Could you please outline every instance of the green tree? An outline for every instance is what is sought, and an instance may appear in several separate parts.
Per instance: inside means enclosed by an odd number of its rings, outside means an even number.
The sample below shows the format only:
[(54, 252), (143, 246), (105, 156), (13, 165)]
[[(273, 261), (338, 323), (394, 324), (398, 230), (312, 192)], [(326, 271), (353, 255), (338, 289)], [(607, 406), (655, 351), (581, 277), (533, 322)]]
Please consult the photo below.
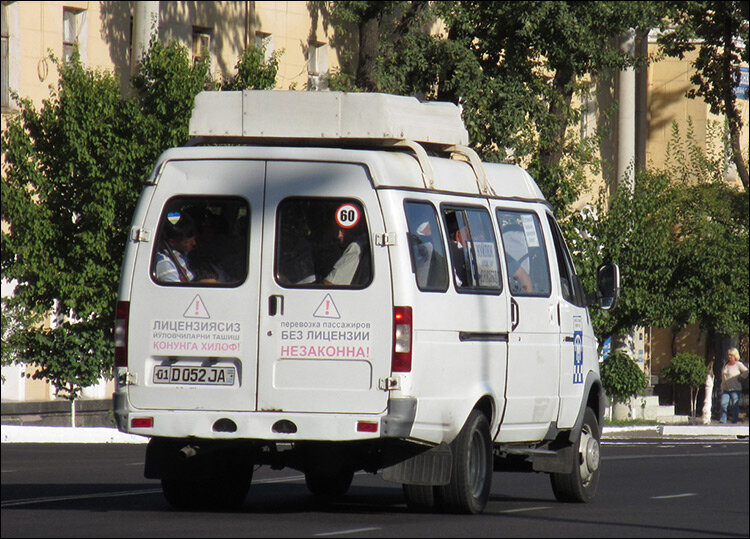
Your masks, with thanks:
[(625, 353), (616, 351), (607, 356), (602, 363), (601, 368), (601, 380), (606, 393), (614, 403), (626, 403), (630, 397), (635, 396), (645, 388), (647, 384), (647, 380), (643, 372), (633, 360)]
[(750, 57), (748, 49), (748, 2), (732, 1), (691, 1), (687, 2), (669, 2), (673, 15), (670, 26), (659, 38), (659, 42), (668, 56), (683, 58), (687, 53), (698, 49), (698, 55), (692, 63), (695, 71), (690, 80), (696, 87), (686, 92), (689, 98), (702, 97), (710, 107), (712, 113), (722, 115), (727, 119), (732, 158), (744, 188), (748, 189), (747, 157), (742, 155), (740, 139), (743, 124), (734, 89), (739, 86), (741, 63), (747, 64)]
[[(356, 59), (353, 63), (353, 73), (344, 72), (333, 77), (332, 87), (354, 91), (384, 91), (381, 79), (382, 73), (379, 66), (387, 49), (400, 46), (399, 40), (413, 28), (418, 27), (423, 18), (423, 12), (429, 11), (429, 2), (421, 1), (346, 1), (326, 1), (323, 12), (324, 17), (332, 22), (338, 34), (354, 34), (356, 39), (344, 38), (349, 43), (356, 42)], [(346, 59), (350, 61), (352, 54), (344, 52)]]
[[(354, 65), (355, 76), (346, 72), (338, 74), (331, 88), (387, 92), (462, 103), (464, 118), (473, 145), (485, 160), (496, 161), (512, 157), (527, 166), (558, 213), (562, 215), (579, 196), (585, 183), (585, 166), (597, 166), (595, 140), (583, 140), (569, 128), (580, 120), (580, 113), (572, 99), (577, 93), (588, 92), (591, 79), (635, 63), (637, 59), (621, 50), (615, 38), (632, 29), (648, 28), (659, 20), (665, 11), (651, 2), (597, 2), (593, 3), (540, 1), (518, 2), (371, 2), (329, 2), (336, 32), (346, 32), (346, 23), (357, 25), (360, 40), (359, 59)], [(446, 32), (438, 37), (429, 33), (437, 17), (446, 24)], [(377, 46), (373, 46), (371, 35), (379, 35)]]
[(669, 151), (668, 168), (661, 171), (647, 171), (637, 174), (633, 191), (618, 190), (608, 203), (602, 199), (594, 212), (588, 211), (577, 214), (571, 221), (573, 245), (589, 289), (595, 287), (590, 277), (601, 262), (614, 261), (620, 265), (623, 285), (620, 304), (614, 312), (591, 311), (600, 339), (629, 330), (635, 325), (653, 325), (673, 329), (673, 336), (690, 323), (697, 323), (711, 335), (718, 333), (733, 335), (747, 333), (750, 307), (748, 264), (748, 193), (728, 186), (724, 181), (724, 163), (720, 155), (712, 156), (699, 148), (689, 135), (684, 142), (675, 127)]
[(690, 392), (691, 416), (695, 417), (696, 403), (699, 388), (705, 384), (706, 377), (708, 373), (708, 368), (702, 357), (692, 353), (678, 353), (673, 357), (669, 366), (662, 371), (664, 378), (672, 384), (689, 386)]
[[(2, 137), (2, 152), (6, 167), (2, 190), (2, 219), (10, 225), (10, 234), (2, 234), (2, 271), (4, 278), (18, 280), (14, 295), (8, 302), (25, 310), (30, 316), (23, 330), (14, 333), (14, 342), (19, 343), (17, 360), (40, 367), (33, 377), (48, 379), (62, 395), (74, 400), (83, 388), (109, 372), (111, 361), (107, 353), (112, 335), (113, 308), (127, 224), (144, 175), (144, 154), (139, 140), (154, 136), (146, 130), (135, 102), (121, 99), (118, 81), (111, 73), (84, 69), (76, 53), (68, 65), (53, 58), (61, 76), (58, 87), (37, 112), (30, 100), (20, 99), (20, 115), (10, 118)], [(61, 322), (50, 329), (40, 323), (48, 313)]]
[(559, 215), (566, 214), (569, 205), (577, 199), (584, 186), (584, 165), (596, 165), (592, 144), (583, 141), (570, 128), (580, 120), (580, 110), (574, 106), (574, 96), (589, 92), (590, 81), (634, 64), (638, 59), (620, 49), (617, 39), (631, 29), (646, 29), (662, 15), (650, 2), (595, 2), (591, 3), (535, 1), (523, 2), (460, 2), (443, 2), (441, 12), (449, 27), (448, 39), (457, 41), (472, 53), (483, 74), (481, 80), (455, 86), (466, 105), (467, 114), (480, 120), (470, 128), (472, 137), (479, 137), (484, 155), (496, 153), (496, 158), (504, 158), (505, 148), (511, 148), (515, 159), (525, 164)]
[(267, 60), (265, 56), (265, 48), (257, 48), (253, 47), (245, 50), (240, 57), (235, 67), (235, 74), (221, 83), (218, 88), (224, 91), (257, 89), (262, 90), (269, 90), (274, 88), (278, 71), (279, 59), (283, 51), (274, 51)]
[[(63, 63), (52, 57), (60, 75), (58, 84), (38, 112), (30, 100), (14, 96), (20, 103), (20, 114), (9, 119), (7, 128), (2, 134), (2, 152), (5, 169), (1, 187), (2, 219), (11, 229), (2, 235), (2, 277), (18, 281), (14, 296), (3, 301), (3, 361), (23, 362), (38, 367), (33, 377), (47, 379), (61, 395), (74, 400), (86, 386), (111, 373), (114, 311), (125, 244), (136, 200), (159, 154), (169, 147), (181, 145), (188, 139), (188, 126), (195, 95), (213, 82), (208, 77), (208, 63), (193, 63), (185, 46), (152, 42), (133, 79), (135, 96), (121, 96), (119, 82), (113, 73), (85, 68), (76, 53), (70, 63)], [(268, 73), (240, 73), (233, 79), (242, 85), (268, 85)], [(56, 321), (51, 328), (42, 324), (46, 315)], [(243, 57), (237, 66), (246, 66), (247, 58)]]

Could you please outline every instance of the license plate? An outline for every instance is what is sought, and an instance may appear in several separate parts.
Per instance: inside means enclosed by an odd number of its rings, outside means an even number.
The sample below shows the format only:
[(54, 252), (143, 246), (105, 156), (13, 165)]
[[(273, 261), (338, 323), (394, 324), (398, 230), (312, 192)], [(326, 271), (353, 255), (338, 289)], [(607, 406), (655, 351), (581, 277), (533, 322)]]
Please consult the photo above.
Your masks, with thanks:
[(234, 385), (235, 375), (235, 367), (207, 367), (185, 366), (155, 366), (153, 374), (153, 384), (211, 385)]

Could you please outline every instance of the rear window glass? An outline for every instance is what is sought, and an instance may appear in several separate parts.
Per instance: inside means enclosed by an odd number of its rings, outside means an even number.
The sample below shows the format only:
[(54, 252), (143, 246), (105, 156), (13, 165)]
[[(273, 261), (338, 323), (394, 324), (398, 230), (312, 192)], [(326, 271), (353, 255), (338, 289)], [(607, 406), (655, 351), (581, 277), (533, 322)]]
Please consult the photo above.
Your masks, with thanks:
[(153, 280), (160, 284), (176, 286), (239, 286), (247, 276), (248, 254), (249, 207), (246, 199), (234, 197), (180, 196), (170, 199), (164, 207), (160, 220), (152, 259), (151, 272)]
[(361, 204), (353, 199), (309, 198), (296, 197), (283, 200), (279, 205), (277, 213), (277, 236), (275, 260), (276, 281), (283, 287), (315, 287), (319, 288), (338, 287), (362, 288), (370, 284), (372, 277), (371, 253), (367, 221)]

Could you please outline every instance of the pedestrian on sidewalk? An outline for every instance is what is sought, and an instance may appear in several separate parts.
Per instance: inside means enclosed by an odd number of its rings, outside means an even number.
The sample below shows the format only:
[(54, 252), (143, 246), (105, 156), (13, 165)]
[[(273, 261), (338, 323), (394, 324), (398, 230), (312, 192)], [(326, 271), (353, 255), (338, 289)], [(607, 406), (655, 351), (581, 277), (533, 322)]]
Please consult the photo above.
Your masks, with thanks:
[(740, 356), (737, 348), (730, 348), (727, 353), (727, 362), (722, 369), (722, 383), (721, 412), (720, 423), (725, 424), (729, 416), (733, 424), (738, 422), (739, 408), (739, 399), (742, 387), (740, 379), (748, 377), (748, 369), (744, 364), (740, 362)]

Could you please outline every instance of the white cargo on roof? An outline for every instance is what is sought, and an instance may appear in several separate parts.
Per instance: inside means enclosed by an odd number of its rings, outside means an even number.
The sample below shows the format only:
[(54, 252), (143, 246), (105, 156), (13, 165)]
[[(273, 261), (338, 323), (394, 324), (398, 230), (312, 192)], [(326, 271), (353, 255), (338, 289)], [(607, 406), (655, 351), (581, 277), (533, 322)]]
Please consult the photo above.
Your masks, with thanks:
[(468, 145), (468, 135), (462, 121), (459, 107), (452, 104), (439, 102), (423, 103), (412, 97), (365, 93), (274, 91), (247, 90), (243, 91), (217, 92), (204, 91), (197, 95), (189, 129), (191, 136), (218, 136), (264, 138), (302, 139), (409, 140), (422, 143), (449, 145)]

